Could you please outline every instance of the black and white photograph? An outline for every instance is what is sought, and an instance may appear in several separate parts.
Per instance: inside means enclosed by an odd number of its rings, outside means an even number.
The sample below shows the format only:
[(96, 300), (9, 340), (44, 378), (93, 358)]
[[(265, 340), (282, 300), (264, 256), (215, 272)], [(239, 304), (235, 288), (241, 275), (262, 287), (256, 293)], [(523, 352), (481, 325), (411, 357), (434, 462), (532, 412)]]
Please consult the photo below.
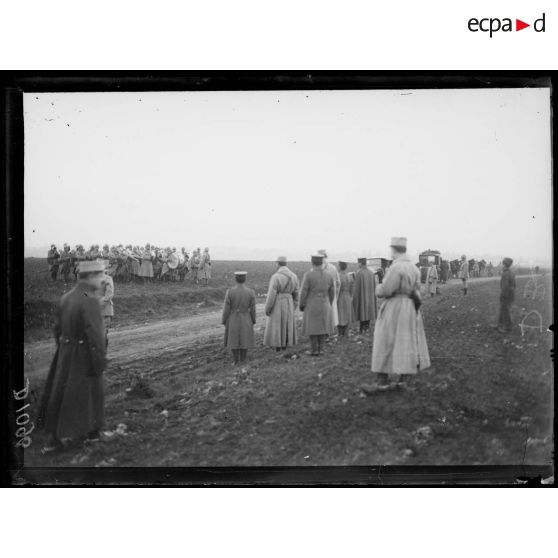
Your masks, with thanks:
[(35, 88), (23, 92), (24, 167), (23, 260), (23, 388), (18, 394), (17, 446), (23, 451), (23, 467), (35, 470), (146, 468), (250, 468), (534, 466), (550, 478), (553, 461), (553, 347), (552, 124), (550, 84), (531, 86), (348, 86), (330, 85), (259, 87), (222, 89), (71, 91)]

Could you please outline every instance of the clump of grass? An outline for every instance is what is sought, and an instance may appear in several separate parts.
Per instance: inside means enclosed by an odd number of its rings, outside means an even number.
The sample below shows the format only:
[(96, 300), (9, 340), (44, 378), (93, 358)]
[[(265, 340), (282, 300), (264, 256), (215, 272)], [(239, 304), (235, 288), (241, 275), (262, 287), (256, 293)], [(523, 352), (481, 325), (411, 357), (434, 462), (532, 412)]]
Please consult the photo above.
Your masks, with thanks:
[(145, 399), (149, 399), (155, 397), (155, 391), (151, 387), (148, 380), (144, 375), (136, 371), (132, 373), (132, 378), (130, 387), (126, 389), (126, 393), (130, 396)]

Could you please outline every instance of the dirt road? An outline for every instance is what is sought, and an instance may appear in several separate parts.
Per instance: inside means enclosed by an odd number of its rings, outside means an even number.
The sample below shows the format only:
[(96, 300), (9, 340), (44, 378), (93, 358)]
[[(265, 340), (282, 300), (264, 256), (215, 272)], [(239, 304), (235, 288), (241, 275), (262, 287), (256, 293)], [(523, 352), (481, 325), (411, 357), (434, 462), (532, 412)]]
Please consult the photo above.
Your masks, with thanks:
[[(113, 363), (121, 363), (131, 360), (136, 360), (155, 356), (163, 351), (168, 353), (174, 350), (179, 350), (211, 340), (223, 334), (223, 327), (220, 323), (220, 310), (197, 315), (191, 315), (169, 320), (165, 320), (128, 327), (114, 328), (110, 334), (109, 355)], [(49, 365), (55, 350), (53, 340), (50, 340), (24, 344), (24, 374), (30, 378), (39, 378), (47, 374)], [(257, 304), (257, 310), (258, 320), (257, 327), (264, 326), (263, 304)], [(499, 280), (499, 277), (474, 279), (470, 281), (471, 289), (476, 284)], [(462, 282), (454, 280), (446, 285), (440, 285), (442, 291), (453, 288), (459, 288)]]
[[(221, 314), (220, 310), (197, 315), (192, 315), (170, 320), (166, 320), (129, 327), (115, 328), (111, 331), (110, 336), (109, 356), (113, 362), (123, 362), (131, 359), (136, 360), (148, 357), (152, 357), (163, 351), (170, 352), (188, 347), (222, 335)], [(54, 341), (48, 340), (26, 344), (24, 350), (24, 373), (31, 379), (46, 375), (55, 350)], [(257, 310), (258, 322), (257, 327), (263, 326), (263, 304), (257, 304)]]

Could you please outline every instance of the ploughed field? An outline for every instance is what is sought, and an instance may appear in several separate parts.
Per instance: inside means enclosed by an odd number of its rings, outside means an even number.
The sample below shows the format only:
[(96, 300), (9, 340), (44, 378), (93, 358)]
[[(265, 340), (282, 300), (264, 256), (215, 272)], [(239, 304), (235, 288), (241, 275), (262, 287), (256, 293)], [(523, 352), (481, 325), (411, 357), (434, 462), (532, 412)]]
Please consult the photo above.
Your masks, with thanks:
[[(25, 466), (206, 466), (387, 465), (550, 464), (552, 447), (552, 407), (553, 371), (550, 353), (552, 334), (546, 329), (552, 322), (551, 281), (546, 279), (546, 300), (523, 299), (522, 292), (527, 278), (518, 278), (518, 295), (513, 311), (513, 323), (518, 324), (525, 309), (538, 309), (544, 320), (543, 333), (528, 331), (523, 339), (517, 325), (511, 335), (500, 334), (490, 327), (498, 315), (499, 280), (470, 280), (469, 294), (464, 298), (456, 280), (442, 287), (439, 297), (424, 299), (423, 316), (433, 367), (414, 378), (407, 390), (364, 396), (358, 386), (370, 380), (372, 336), (360, 336), (354, 330), (346, 340), (331, 340), (321, 358), (307, 356), (308, 340), (301, 337), (299, 345), (279, 355), (261, 345), (265, 320), (260, 303), (256, 328), (258, 348), (250, 352), (248, 366), (233, 369), (230, 357), (223, 349), (220, 304), (232, 270), (242, 267), (250, 273), (248, 283), (263, 295), (274, 264), (262, 262), (215, 262), (213, 286), (207, 289), (180, 284), (116, 285), (115, 310), (119, 326), (112, 332), (106, 380), (106, 441), (44, 455), (40, 454), (46, 438), (42, 430), (31, 433), (33, 442), (25, 452)], [(34, 333), (25, 344), (26, 372), (31, 381), (33, 414), (37, 408), (54, 345), (48, 337), (47, 317), (43, 328), (29, 317)], [(37, 275), (37, 262), (27, 262), (25, 304), (43, 300), (54, 304), (62, 289), (49, 283), (47, 274)], [(309, 265), (302, 263), (290, 266), (300, 277)]]

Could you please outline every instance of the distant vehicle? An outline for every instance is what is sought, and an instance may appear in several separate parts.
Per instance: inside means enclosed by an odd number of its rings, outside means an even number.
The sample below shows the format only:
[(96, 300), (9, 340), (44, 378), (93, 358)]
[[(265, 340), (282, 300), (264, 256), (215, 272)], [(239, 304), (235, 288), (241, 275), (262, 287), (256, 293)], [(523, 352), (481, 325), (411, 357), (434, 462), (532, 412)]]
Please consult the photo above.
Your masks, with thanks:
[(367, 258), (367, 266), (371, 271), (377, 275), (380, 283), (382, 282), (384, 276), (387, 269), (391, 264), (392, 260), (380, 257)]
[(442, 260), (440, 252), (435, 250), (429, 249), (419, 254), (419, 267), (421, 275), (421, 282), (425, 283), (429, 267), (433, 262), (438, 268), (440, 265)]

